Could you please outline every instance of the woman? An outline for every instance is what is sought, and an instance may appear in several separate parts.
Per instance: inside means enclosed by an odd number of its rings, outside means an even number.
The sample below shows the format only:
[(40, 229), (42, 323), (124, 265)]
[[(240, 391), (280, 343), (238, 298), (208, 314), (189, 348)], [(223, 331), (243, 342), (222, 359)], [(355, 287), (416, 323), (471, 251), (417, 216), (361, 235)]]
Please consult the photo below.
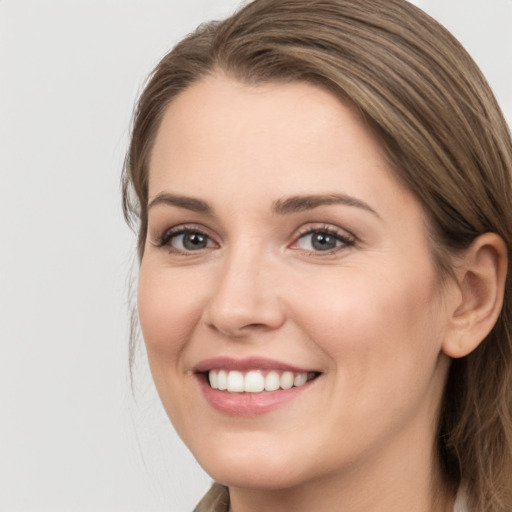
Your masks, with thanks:
[(511, 287), (507, 255), (512, 242), (511, 193), (512, 145), (506, 124), (489, 88), (473, 61), (448, 32), (418, 9), (402, 0), (255, 0), (223, 22), (203, 25), (161, 60), (139, 100), (124, 177), (124, 207), (127, 218), (138, 222), (139, 279), (138, 310), (153, 378), (170, 420), (201, 465), (218, 482), (195, 510), (436, 511), (512, 511)]

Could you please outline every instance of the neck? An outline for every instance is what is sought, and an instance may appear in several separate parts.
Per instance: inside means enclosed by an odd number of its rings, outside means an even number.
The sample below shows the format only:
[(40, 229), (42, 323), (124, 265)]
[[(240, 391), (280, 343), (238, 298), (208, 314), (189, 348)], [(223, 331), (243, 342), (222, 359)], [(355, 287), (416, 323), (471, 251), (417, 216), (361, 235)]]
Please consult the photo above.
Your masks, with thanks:
[(230, 512), (255, 512), (263, 510), (271, 512), (309, 512), (313, 509), (317, 512), (330, 512), (335, 511), (346, 512), (452, 512), (455, 499), (455, 491), (447, 485), (439, 485), (435, 487), (412, 481), (408, 478), (405, 486), (402, 482), (395, 482), (387, 488), (369, 486), (365, 488), (360, 486), (352, 487), (350, 483), (353, 479), (348, 478), (343, 484), (329, 485), (325, 481), (320, 485), (313, 483), (296, 488), (275, 491), (233, 488), (229, 490), (231, 503)]

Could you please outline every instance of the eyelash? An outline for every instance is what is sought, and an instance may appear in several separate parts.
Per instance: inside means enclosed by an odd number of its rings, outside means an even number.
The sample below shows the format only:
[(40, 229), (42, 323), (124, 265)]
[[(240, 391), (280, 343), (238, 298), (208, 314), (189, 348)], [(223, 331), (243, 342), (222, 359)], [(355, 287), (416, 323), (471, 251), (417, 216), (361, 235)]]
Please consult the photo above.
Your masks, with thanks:
[(327, 256), (332, 255), (345, 248), (354, 246), (356, 242), (356, 238), (329, 225), (324, 225), (317, 227), (309, 227), (305, 229), (296, 236), (292, 245), (296, 244), (303, 238), (309, 235), (318, 234), (327, 235), (334, 238), (340, 245), (332, 249), (323, 251), (317, 250), (306, 250), (307, 253), (317, 256)]
[(155, 245), (159, 248), (167, 247), (170, 253), (174, 253), (182, 255), (192, 255), (195, 251), (182, 250), (175, 247), (170, 243), (172, 239), (181, 235), (188, 234), (195, 234), (200, 235), (211, 241), (212, 239), (210, 235), (204, 230), (196, 226), (186, 225), (184, 226), (180, 226), (173, 228), (171, 228), (164, 232), (162, 236), (158, 239)]
[[(291, 245), (292, 246), (296, 244), (303, 238), (309, 235), (318, 234), (326, 235), (334, 238), (340, 245), (332, 249), (323, 251), (319, 250), (309, 250), (301, 249), (310, 254), (317, 256), (324, 256), (332, 255), (344, 248), (354, 246), (357, 240), (352, 236), (342, 232), (328, 225), (324, 225), (317, 227), (309, 227), (305, 229), (297, 235)], [(212, 241), (212, 237), (204, 230), (196, 226), (187, 225), (171, 228), (164, 232), (162, 236), (156, 241), (155, 246), (159, 248), (167, 247), (170, 253), (173, 253), (187, 256), (200, 251), (184, 250), (174, 247), (171, 243), (172, 239), (181, 235), (188, 234), (196, 234), (205, 237), (208, 241)], [(300, 250), (300, 248), (290, 247), (295, 250)]]

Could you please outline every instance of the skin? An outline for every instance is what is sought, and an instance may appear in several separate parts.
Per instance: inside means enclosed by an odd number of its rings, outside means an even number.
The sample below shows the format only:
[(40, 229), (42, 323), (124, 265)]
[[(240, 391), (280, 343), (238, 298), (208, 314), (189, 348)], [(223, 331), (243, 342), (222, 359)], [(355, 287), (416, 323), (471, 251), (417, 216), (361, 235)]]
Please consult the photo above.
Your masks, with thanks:
[[(448, 280), (441, 289), (428, 244), (425, 215), (417, 199), (397, 181), (376, 138), (352, 106), (310, 83), (246, 86), (223, 76), (211, 76), (185, 90), (167, 109), (156, 139), (150, 165), (149, 202), (164, 193), (195, 198), (207, 203), (212, 212), (192, 211), (188, 205), (159, 202), (149, 208), (148, 236), (141, 265), (138, 298), (139, 314), (153, 378), (165, 408), (175, 428), (204, 469), (216, 480), (229, 486), (233, 511), (268, 510), (378, 512), (451, 510), (454, 496), (443, 486), (434, 450), (436, 421), (450, 359), (444, 352), (449, 340), (453, 343), (453, 317), (463, 297), (458, 281)], [(231, 417), (212, 408), (203, 396), (194, 367), (203, 360), (217, 356), (243, 357), (262, 356), (322, 373), (292, 401), (268, 413), (252, 417)], [(365, 204), (325, 204), (301, 211), (275, 212), (276, 201), (306, 195), (342, 194)], [(159, 247), (163, 234), (175, 226), (208, 234), (208, 246), (198, 250), (184, 250), (180, 235)], [(316, 251), (307, 232), (327, 228), (349, 244), (339, 243), (334, 251)]]

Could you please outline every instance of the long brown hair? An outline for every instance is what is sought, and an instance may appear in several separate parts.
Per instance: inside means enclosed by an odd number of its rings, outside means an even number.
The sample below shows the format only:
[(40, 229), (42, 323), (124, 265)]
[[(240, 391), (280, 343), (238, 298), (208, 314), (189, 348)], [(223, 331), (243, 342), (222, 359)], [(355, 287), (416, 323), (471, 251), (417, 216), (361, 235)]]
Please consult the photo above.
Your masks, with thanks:
[[(351, 100), (379, 135), (398, 176), (421, 201), (429, 218), (432, 250), (441, 276), (450, 272), (450, 254), (469, 245), (479, 234), (497, 232), (512, 249), (512, 144), (507, 125), (488, 84), (469, 55), (449, 32), (420, 10), (403, 0), (254, 0), (225, 21), (206, 24), (178, 44), (157, 66), (138, 102), (123, 177), (123, 205), (126, 219), (138, 223), (138, 256), (142, 259), (147, 228), (148, 164), (152, 146), (166, 107), (180, 92), (207, 75), (221, 72), (248, 85), (269, 82), (309, 81)], [(439, 419), (438, 453), (447, 480), (455, 485), (466, 484), (471, 511), (506, 512), (512, 511), (512, 274), (509, 269), (502, 312), (492, 332), (471, 355), (452, 362)]]

